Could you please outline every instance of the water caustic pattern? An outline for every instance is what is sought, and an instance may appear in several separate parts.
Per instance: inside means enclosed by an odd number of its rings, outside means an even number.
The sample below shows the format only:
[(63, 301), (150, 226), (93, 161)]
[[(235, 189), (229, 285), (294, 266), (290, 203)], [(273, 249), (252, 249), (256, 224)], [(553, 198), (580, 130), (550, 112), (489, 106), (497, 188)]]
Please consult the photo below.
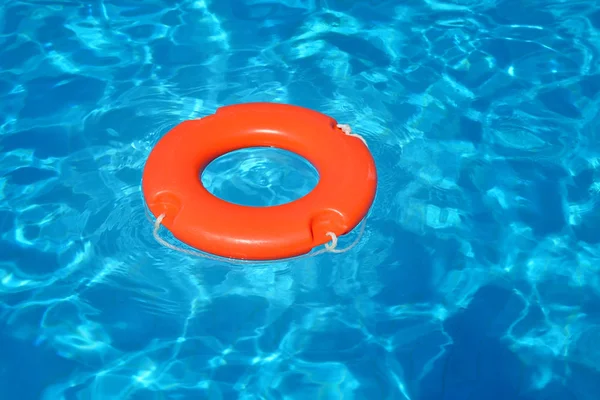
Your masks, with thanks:
[[(7, 0), (0, 9), (0, 395), (7, 399), (244, 399), (369, 399), (451, 400), (460, 399), (596, 399), (600, 389), (600, 208), (600, 112), (600, 13), (592, 0), (468, 0), (352, 1), (346, 0), (62, 1), (48, 2)], [(307, 106), (332, 116), (366, 138), (378, 164), (379, 191), (362, 240), (351, 252), (263, 265), (234, 265), (192, 258), (156, 245), (140, 191), (142, 168), (152, 146), (169, 129), (184, 120), (212, 114), (218, 106), (250, 101), (275, 101)], [(310, 190), (316, 179), (308, 169), (265, 171), (265, 153), (217, 163), (201, 179), (217, 194), (256, 203), (282, 200), (277, 183), (289, 178), (286, 188), (300, 192)]]

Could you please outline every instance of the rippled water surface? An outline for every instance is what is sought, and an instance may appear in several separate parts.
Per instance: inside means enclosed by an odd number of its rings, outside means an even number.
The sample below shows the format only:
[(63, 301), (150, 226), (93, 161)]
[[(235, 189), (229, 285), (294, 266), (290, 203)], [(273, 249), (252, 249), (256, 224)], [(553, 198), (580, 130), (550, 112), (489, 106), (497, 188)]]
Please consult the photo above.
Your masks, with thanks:
[[(600, 108), (600, 14), (597, 1), (565, 0), (351, 0), (35, 1), (4, 0), (0, 12), (0, 398), (56, 400), (237, 399), (475, 400), (486, 399), (596, 400), (600, 391)], [(352, 251), (264, 265), (231, 265), (176, 253), (155, 243), (140, 189), (144, 161), (159, 138), (179, 122), (212, 114), (219, 106), (250, 101), (282, 102), (311, 107), (349, 125), (366, 139), (377, 163), (380, 186), (361, 241)], [(282, 203), (309, 191), (319, 177), (301, 161), (262, 149), (219, 159), (200, 179), (217, 195), (252, 204)]]

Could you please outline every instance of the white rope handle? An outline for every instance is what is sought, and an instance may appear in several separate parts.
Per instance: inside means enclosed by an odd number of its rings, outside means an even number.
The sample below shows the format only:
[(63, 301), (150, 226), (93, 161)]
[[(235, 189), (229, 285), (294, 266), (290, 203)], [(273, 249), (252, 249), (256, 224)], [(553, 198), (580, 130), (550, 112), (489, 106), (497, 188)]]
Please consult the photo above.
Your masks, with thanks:
[(337, 124), (337, 127), (342, 130), (345, 134), (349, 136), (358, 138), (359, 139), (368, 147), (366, 140), (361, 136), (357, 134), (352, 133), (352, 129), (351, 129), (350, 125), (346, 124)]
[[(200, 257), (212, 260), (219, 261), (250, 262), (247, 260), (241, 260), (230, 258), (217, 256), (197, 251), (182, 248), (174, 245), (161, 238), (159, 234), (159, 231), (166, 214), (162, 213), (154, 222), (153, 237), (160, 244), (165, 247), (178, 252), (192, 256)], [(315, 252), (304, 255), (299, 258), (316, 256), (328, 252), (337, 254), (346, 252), (350, 250), (358, 244), (364, 233), (366, 222), (366, 217), (361, 223), (360, 229), (356, 239), (348, 247), (341, 249), (337, 249), (338, 237), (334, 232), (328, 232), (325, 234), (331, 238), (331, 243), (325, 243), (324, 248)], [(358, 138), (368, 147), (364, 138), (357, 134), (352, 133), (350, 125), (346, 124), (337, 124), (336, 126), (343, 131), (346, 135)], [(275, 261), (285, 261), (283, 260), (272, 260)]]

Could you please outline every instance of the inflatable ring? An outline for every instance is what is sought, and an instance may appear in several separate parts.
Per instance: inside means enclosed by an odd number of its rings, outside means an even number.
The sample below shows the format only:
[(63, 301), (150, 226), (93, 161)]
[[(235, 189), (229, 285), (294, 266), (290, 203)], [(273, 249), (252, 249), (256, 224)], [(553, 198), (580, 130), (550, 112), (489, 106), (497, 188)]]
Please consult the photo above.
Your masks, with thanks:
[[(325, 244), (351, 231), (366, 215), (374, 200), (377, 182), (375, 163), (369, 150), (361, 138), (349, 135), (341, 129), (333, 118), (318, 112), (297, 106), (274, 103), (246, 103), (219, 108), (215, 114), (196, 120), (186, 121), (178, 125), (161, 138), (149, 155), (144, 168), (142, 183), (143, 196), (150, 211), (179, 240), (194, 248), (221, 257), (250, 260), (273, 260), (293, 257), (308, 253), (315, 247)], [(319, 172), (319, 181), (312, 191), (295, 201), (271, 207), (253, 207), (234, 204), (214, 196), (201, 183), (200, 176), (205, 167), (217, 157), (239, 149), (258, 146), (279, 148), (293, 152), (307, 159)]]

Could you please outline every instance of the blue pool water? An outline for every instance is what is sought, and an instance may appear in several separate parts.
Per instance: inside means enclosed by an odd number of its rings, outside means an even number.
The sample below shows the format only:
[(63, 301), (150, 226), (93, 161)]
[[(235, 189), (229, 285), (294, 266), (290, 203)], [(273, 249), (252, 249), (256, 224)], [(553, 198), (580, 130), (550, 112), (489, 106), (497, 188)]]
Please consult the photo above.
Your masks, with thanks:
[[(596, 400), (600, 395), (600, 67), (600, 12), (596, 1), (560, 0), (195, 0), (3, 1), (0, 12), (0, 398), (58, 400), (163, 399), (318, 400), (468, 400), (495, 399)], [(284, 102), (309, 107), (348, 124), (367, 141), (377, 163), (380, 186), (361, 241), (352, 251), (263, 265), (237, 265), (195, 258), (166, 249), (154, 241), (139, 187), (145, 160), (156, 141), (179, 121), (211, 115), (219, 106), (252, 101)], [(313, 187), (317, 179), (311, 169), (284, 154), (263, 150), (232, 155), (215, 162), (200, 179), (216, 194), (234, 201), (263, 205), (290, 200)]]

